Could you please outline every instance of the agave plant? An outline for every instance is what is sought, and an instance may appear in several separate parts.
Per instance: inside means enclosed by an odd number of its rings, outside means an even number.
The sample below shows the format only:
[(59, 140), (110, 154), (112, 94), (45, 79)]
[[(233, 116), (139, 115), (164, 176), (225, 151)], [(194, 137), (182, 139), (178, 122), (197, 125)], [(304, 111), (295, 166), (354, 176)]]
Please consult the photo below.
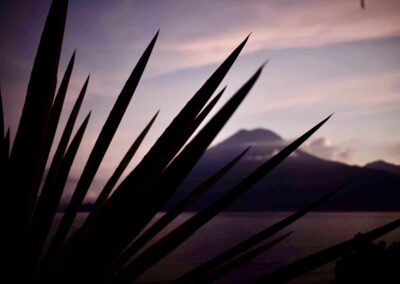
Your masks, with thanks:
[[(140, 80), (157, 40), (158, 31), (136, 64), (118, 97), (93, 147), (68, 205), (53, 237), (49, 235), (71, 167), (85, 133), (90, 117), (90, 112), (72, 136), (73, 131), (89, 82), (89, 76), (85, 82), (65, 125), (58, 146), (53, 143), (63, 105), (74, 64), (74, 53), (56, 92), (57, 75), (67, 11), (68, 0), (57, 0), (52, 3), (42, 35), (33, 67), (20, 122), (10, 153), (10, 133), (5, 134), (2, 105), (0, 109), (2, 208), (1, 216), (4, 229), (1, 242), (4, 262), (1, 268), (2, 277), (12, 283), (131, 283), (151, 267), (170, 253), (210, 220), (238, 198), (276, 167), (325, 123), (331, 116), (324, 119), (255, 170), (220, 198), (157, 241), (152, 239), (166, 227), (191, 204), (202, 196), (244, 156), (247, 150), (239, 154), (190, 193), (179, 203), (150, 227), (149, 223), (173, 194), (216, 136), (245, 98), (260, 75), (265, 64), (260, 67), (207, 123), (194, 135), (226, 89), (221, 90), (213, 97), (223, 79), (247, 42), (248, 37), (228, 56), (177, 115), (140, 162), (117, 187), (118, 181), (156, 119), (157, 112), (136, 139), (100, 193), (95, 203), (82, 226), (73, 232), (71, 230), (84, 199)], [(272, 240), (267, 240), (324, 202), (344, 187), (340, 186), (297, 212), (274, 224), (172, 281), (174, 283), (206, 283), (214, 281), (257, 255), (266, 251), (290, 235), (286, 233)], [(354, 247), (361, 239), (370, 241), (400, 226), (400, 219), (367, 233), (356, 239), (352, 239), (307, 257), (258, 279), (254, 279), (254, 283), (280, 283), (291, 279), (337, 258)], [(56, 150), (48, 163), (49, 154), (52, 147)], [(46, 163), (50, 165), (45, 176)]]

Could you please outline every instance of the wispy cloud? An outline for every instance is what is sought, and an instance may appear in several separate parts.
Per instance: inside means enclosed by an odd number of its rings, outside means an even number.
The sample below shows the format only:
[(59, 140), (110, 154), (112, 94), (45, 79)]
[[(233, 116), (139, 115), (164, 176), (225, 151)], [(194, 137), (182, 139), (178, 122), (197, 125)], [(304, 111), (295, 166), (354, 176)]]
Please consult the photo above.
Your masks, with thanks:
[(400, 108), (400, 91), (397, 84), (400, 80), (400, 73), (390, 73), (388, 74), (382, 74), (367, 76), (355, 76), (348, 78), (341, 78), (329, 81), (315, 82), (309, 83), (299, 88), (289, 90), (282, 96), (276, 97), (264, 104), (260, 104), (256, 102), (250, 108), (253, 112), (283, 111), (293, 109), (303, 109), (319, 106), (324, 106), (341, 111), (349, 110), (354, 111), (354, 115), (364, 115), (373, 113), (386, 112), (392, 110), (396, 110)]
[[(255, 38), (248, 51), (260, 49), (271, 49), (316, 46), (326, 44), (400, 35), (400, 25), (398, 21), (398, 14), (400, 10), (400, 2), (387, 0), (372, 4), (367, 13), (362, 11), (353, 1), (298, 1), (297, 5), (293, 2), (289, 5), (283, 1), (259, 1), (252, 4), (253, 11), (245, 13), (241, 18), (242, 25), (230, 30), (216, 28), (215, 33), (208, 37), (196, 37), (178, 44), (168, 46), (181, 51), (209, 51), (228, 50), (247, 32), (252, 31)], [(248, 9), (248, 3), (240, 2), (231, 13), (236, 16)], [(233, 16), (232, 21), (236, 20)]]
[(334, 145), (330, 139), (325, 137), (320, 137), (312, 140), (304, 145), (302, 149), (312, 154), (324, 159), (338, 161), (347, 163), (352, 161), (353, 158), (356, 151), (354, 148), (343, 146)]
[[(204, 3), (195, 1), (187, 2), (177, 1), (140, 3), (129, 1), (116, 1), (113, 7), (102, 14), (100, 18), (103, 34), (112, 42), (118, 42), (119, 52), (131, 52), (138, 49), (136, 42), (141, 42), (147, 38), (149, 34), (162, 27), (162, 42), (158, 47), (161, 56), (153, 64), (153, 69), (163, 73), (169, 68), (185, 68), (215, 63), (223, 57), (248, 34), (252, 31), (252, 38), (243, 53), (248, 53), (265, 49), (299, 48), (336, 43), (396, 36), (400, 35), (400, 1), (394, 0), (370, 1), (367, 11), (361, 10), (357, 1), (319, 1), (308, 0), (304, 1), (217, 1)], [(113, 49), (113, 45), (106, 47), (110, 53)], [(155, 14), (162, 15), (156, 18), (151, 16)], [(140, 31), (134, 28), (141, 25)], [(133, 28), (128, 30), (127, 25)]]

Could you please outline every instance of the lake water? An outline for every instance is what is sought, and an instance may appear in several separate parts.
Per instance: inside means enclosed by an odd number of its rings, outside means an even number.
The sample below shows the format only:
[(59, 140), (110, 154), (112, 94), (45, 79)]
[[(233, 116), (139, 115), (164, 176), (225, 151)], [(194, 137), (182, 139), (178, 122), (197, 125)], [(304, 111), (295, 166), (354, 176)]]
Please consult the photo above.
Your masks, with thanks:
[[(370, 230), (400, 217), (400, 213), (378, 213), (372, 212), (364, 213), (330, 213), (323, 212), (309, 214), (287, 228), (284, 232), (293, 231), (293, 234), (270, 250), (259, 256), (223, 278), (217, 283), (245, 283), (259, 276), (314, 252), (353, 237), (356, 233)], [(166, 258), (149, 270), (140, 278), (141, 282), (152, 283), (158, 283), (163, 280), (174, 279), (182, 273), (201, 263), (263, 229), (290, 214), (283, 212), (277, 213), (224, 213), (217, 216)], [(305, 283), (329, 283), (333, 280), (335, 261), (291, 282), (292, 284)], [(400, 241), (400, 228), (391, 233), (386, 235), (381, 239), (389, 242)], [(190, 218), (193, 213), (185, 213), (176, 220), (171, 228)], [(77, 223), (86, 216), (82, 214)], [(279, 233), (275, 236), (283, 235)]]

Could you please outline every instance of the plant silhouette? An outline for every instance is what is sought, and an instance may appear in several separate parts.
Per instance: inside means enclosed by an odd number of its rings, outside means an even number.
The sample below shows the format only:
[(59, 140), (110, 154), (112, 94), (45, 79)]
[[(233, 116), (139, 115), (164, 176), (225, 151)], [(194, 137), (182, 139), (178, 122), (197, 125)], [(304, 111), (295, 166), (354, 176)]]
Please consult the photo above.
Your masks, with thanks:
[(337, 262), (335, 270), (335, 279), (334, 283), (398, 283), (400, 280), (398, 273), (398, 268), (400, 257), (400, 242), (393, 242), (388, 248), (383, 240), (376, 244), (368, 242), (361, 242), (355, 249), (341, 257)]
[[(74, 52), (59, 87), (56, 92), (57, 75), (68, 5), (68, 0), (58, 0), (52, 2), (34, 62), (21, 117), (14, 141), (11, 147), (9, 130), (5, 133), (2, 103), (0, 109), (0, 136), (2, 199), (1, 216), (4, 228), (1, 241), (3, 262), (1, 269), (2, 277), (10, 283), (132, 283), (143, 273), (166, 256), (215, 216), (236, 200), (276, 167), (323, 125), (330, 117), (324, 119), (255, 170), (220, 198), (160, 239), (143, 249), (156, 234), (162, 230), (192, 203), (203, 195), (247, 153), (241, 152), (195, 190), (150, 228), (146, 227), (166, 201), (170, 198), (219, 132), (249, 93), (261, 74), (265, 63), (246, 81), (201, 129), (198, 129), (224, 92), (225, 88), (213, 95), (246, 44), (248, 37), (228, 56), (177, 115), (140, 162), (117, 187), (116, 184), (156, 119), (157, 112), (132, 145), (102, 190), (83, 225), (75, 231), (71, 231), (82, 204), (130, 102), (153, 51), (158, 36), (157, 32), (134, 67), (103, 126), (80, 176), (74, 192), (52, 239), (49, 234), (70, 171), (90, 119), (90, 112), (79, 127), (76, 133), (72, 135), (82, 103), (89, 85), (89, 76), (85, 81), (64, 128), (58, 145), (53, 145), (57, 127), (61, 127), (59, 120), (75, 61)], [(324, 202), (345, 186), (338, 186), (304, 208), (271, 226), (262, 230), (251, 237), (176, 279), (173, 283), (206, 283), (215, 280), (288, 237), (291, 233), (284, 233), (272, 240), (267, 240)], [(356, 238), (336, 245), (253, 281), (257, 283), (280, 283), (291, 279), (339, 257), (353, 248), (361, 241), (370, 241), (400, 226), (399, 219)], [(48, 171), (44, 174), (51, 147), (55, 147)]]

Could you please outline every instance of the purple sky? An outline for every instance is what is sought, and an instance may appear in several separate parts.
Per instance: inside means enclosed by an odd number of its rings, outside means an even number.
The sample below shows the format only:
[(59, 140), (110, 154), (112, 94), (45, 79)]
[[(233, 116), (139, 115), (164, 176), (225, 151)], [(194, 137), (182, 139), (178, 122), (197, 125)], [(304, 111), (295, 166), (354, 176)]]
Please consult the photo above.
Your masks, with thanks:
[[(220, 141), (240, 129), (267, 128), (288, 139), (293, 139), (334, 111), (334, 117), (306, 144), (305, 149), (322, 157), (360, 165), (373, 160), (384, 159), (397, 165), (400, 161), (400, 0), (366, 0), (367, 10), (361, 9), (358, 1), (343, 0), (337, 1), (162, 1), (94, 0), (70, 0), (60, 71), (61, 76), (74, 49), (77, 48), (77, 57), (65, 109), (62, 117), (64, 121), (87, 75), (91, 72), (91, 79), (80, 119), (92, 108), (92, 118), (72, 174), (78, 176), (95, 139), (119, 92), (142, 51), (159, 28), (161, 33), (143, 78), (99, 172), (98, 177), (108, 176), (138, 133), (160, 107), (161, 113), (140, 151), (139, 159), (186, 102), (227, 55), (252, 31), (251, 37), (242, 54), (221, 86), (227, 84), (228, 88), (220, 105), (238, 89), (266, 59), (271, 59), (252, 92), (223, 130), (214, 143)], [(10, 124), (14, 135), (26, 90), (32, 63), (51, 0), (14, 1), (4, 0), (0, 4), (0, 80), (5, 103), (6, 124)]]

